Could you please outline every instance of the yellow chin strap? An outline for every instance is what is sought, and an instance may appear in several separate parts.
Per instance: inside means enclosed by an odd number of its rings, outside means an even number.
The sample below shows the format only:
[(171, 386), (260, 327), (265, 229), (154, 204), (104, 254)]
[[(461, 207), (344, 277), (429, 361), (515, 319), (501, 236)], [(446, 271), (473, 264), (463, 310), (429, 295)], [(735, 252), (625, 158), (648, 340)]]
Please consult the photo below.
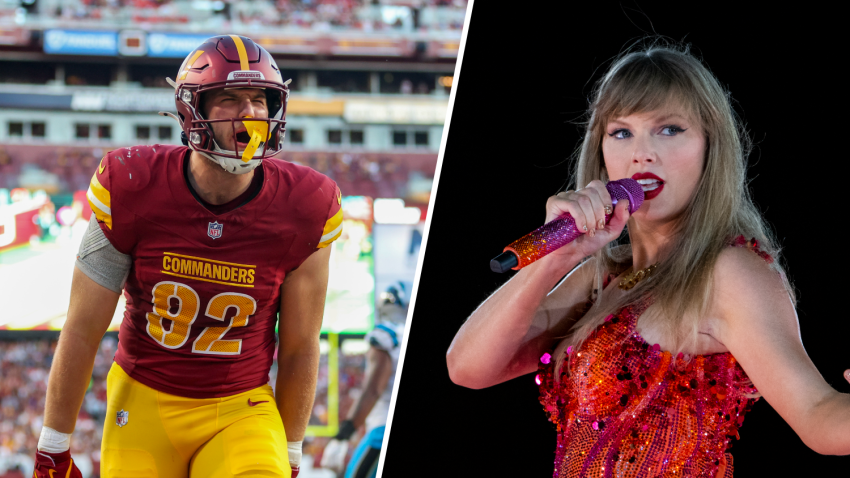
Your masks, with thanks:
[[(245, 125), (247, 132), (251, 137), (251, 138), (242, 155), (242, 161), (246, 163), (250, 161), (261, 144), (268, 140), (270, 136), (268, 129), (268, 123), (264, 121), (244, 121), (243, 124)], [(252, 118), (252, 116), (247, 116), (244, 118)]]

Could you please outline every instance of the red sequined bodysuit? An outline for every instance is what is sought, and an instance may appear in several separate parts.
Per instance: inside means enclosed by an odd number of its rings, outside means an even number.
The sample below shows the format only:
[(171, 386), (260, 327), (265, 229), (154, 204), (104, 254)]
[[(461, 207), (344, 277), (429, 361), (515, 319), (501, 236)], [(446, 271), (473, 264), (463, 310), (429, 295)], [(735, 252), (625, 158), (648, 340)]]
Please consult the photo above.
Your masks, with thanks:
[[(558, 431), (554, 478), (611, 477), (681, 477), (730, 478), (732, 474), (732, 456), (726, 452), (743, 421), (745, 414), (757, 400), (746, 396), (756, 392), (743, 370), (730, 353), (695, 356), (689, 361), (645, 342), (635, 330), (638, 319), (649, 303), (625, 307), (620, 313), (611, 316), (588, 338), (580, 349), (569, 354), (570, 374), (566, 373), (566, 358), (560, 383), (554, 381), (555, 358), (546, 353), (542, 358), (538, 380), (541, 392), (540, 401)], [(771, 263), (772, 258), (758, 250), (756, 240), (746, 241), (740, 236), (731, 245), (750, 248)]]

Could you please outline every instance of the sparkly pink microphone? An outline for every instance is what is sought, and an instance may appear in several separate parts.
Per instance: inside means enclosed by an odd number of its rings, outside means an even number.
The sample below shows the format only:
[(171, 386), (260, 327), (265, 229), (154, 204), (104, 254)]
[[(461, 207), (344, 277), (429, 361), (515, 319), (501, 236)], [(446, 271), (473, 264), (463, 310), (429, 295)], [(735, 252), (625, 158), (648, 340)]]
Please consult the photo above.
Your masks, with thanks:
[[(538, 228), (507, 246), (502, 254), (491, 260), (490, 267), (494, 272), (503, 273), (510, 269), (518, 270), (526, 266), (574, 240), (585, 232), (578, 230), (571, 215), (568, 213)], [(644, 193), (639, 183), (630, 177), (610, 182), (605, 186), (611, 196), (614, 206), (622, 199), (627, 199), (629, 203), (629, 214), (634, 213), (642, 204), (644, 200)], [(610, 221), (611, 215), (606, 214), (605, 219), (606, 224)]]

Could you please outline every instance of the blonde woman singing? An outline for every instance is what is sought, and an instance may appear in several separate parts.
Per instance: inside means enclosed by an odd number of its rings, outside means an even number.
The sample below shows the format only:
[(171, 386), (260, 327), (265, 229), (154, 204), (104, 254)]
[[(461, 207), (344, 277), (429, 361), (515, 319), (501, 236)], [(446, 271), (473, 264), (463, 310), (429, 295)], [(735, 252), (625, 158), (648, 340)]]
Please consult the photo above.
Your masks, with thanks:
[[(799, 332), (794, 293), (781, 266), (778, 245), (749, 196), (746, 184), (747, 137), (739, 126), (724, 88), (684, 46), (654, 46), (621, 56), (596, 86), (574, 178), (581, 189), (561, 193), (547, 200), (547, 222), (569, 212), (587, 234), (522, 270), (481, 305), (457, 333), (446, 357), (452, 381), (470, 388), (485, 388), (539, 369), (540, 401), (558, 431), (554, 477), (732, 477), (730, 446), (748, 410), (762, 396), (816, 453), (850, 455), (850, 395), (836, 392), (821, 376), (804, 350)], [(604, 183), (630, 177), (642, 183), (646, 202), (630, 217), (625, 200), (614, 206)], [(629, 244), (616, 244), (625, 227)], [(605, 214), (613, 211), (613, 218), (605, 225)]]

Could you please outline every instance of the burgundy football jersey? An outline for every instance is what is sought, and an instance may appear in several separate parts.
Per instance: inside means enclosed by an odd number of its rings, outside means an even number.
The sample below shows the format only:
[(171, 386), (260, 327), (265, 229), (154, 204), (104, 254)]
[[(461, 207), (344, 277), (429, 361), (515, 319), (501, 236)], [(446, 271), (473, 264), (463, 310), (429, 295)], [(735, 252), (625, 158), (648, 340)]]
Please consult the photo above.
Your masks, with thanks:
[(274, 332), (279, 308), (280, 288), (285, 276), (320, 247), (325, 247), (341, 235), (342, 220), (341, 195), (333, 180), (307, 167), (273, 159), (263, 160), (264, 180), (259, 193), (247, 203), (231, 211), (217, 215), (204, 208), (193, 195), (183, 174), (184, 162), (190, 160), (187, 147), (155, 145), (124, 148), (109, 153), (101, 162), (87, 193), (94, 214), (107, 238), (118, 251), (132, 256), (132, 265), (125, 287), (126, 306), (115, 360), (131, 377), (159, 391), (192, 398), (224, 397), (267, 384), (275, 346)]

